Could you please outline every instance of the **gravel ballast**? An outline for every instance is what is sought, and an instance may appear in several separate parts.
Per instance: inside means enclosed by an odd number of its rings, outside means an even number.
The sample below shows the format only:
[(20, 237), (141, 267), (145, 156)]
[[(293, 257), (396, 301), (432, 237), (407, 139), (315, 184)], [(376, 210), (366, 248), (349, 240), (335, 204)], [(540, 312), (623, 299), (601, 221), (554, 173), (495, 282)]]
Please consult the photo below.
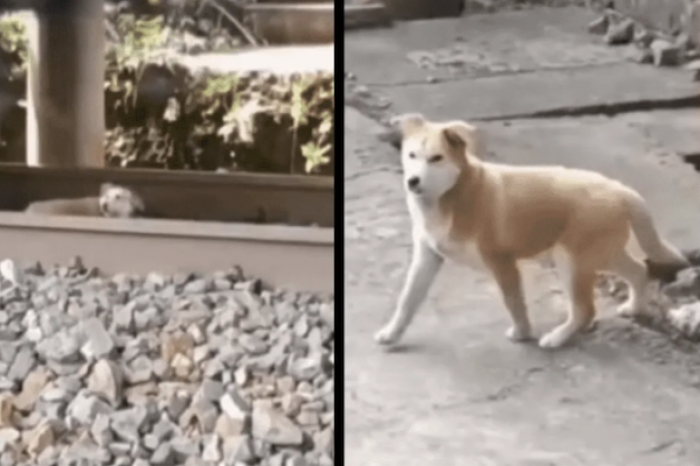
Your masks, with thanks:
[(106, 276), (84, 266), (78, 258), (68, 265), (43, 269), (39, 264), (23, 267), (4, 261), (0, 266), (3, 278), (0, 288), (0, 465), (210, 465), (329, 466), (334, 464), (334, 298), (265, 288), (259, 280), (246, 278), (238, 268), (206, 275), (182, 274), (170, 276), (154, 273), (144, 277), (122, 274)]

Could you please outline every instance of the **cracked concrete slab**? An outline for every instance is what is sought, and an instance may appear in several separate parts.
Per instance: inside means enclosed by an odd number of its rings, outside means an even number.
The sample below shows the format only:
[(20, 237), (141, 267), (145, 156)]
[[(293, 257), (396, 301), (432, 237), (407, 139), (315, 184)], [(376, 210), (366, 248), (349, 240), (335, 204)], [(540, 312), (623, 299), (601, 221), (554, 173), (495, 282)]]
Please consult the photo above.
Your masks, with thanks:
[[(350, 466), (476, 465), (501, 466), (696, 466), (700, 451), (695, 435), (700, 429), (700, 352), (681, 352), (665, 337), (613, 316), (611, 302), (599, 297), (600, 322), (596, 330), (578, 339), (570, 348), (554, 353), (544, 352), (531, 345), (514, 345), (502, 335), (509, 321), (491, 278), (480, 273), (450, 265), (443, 270), (399, 351), (385, 352), (373, 345), (372, 334), (391, 314), (410, 256), (410, 225), (402, 192), (398, 153), (376, 140), (377, 124), (350, 107), (345, 109), (345, 434), (345, 458)], [(513, 164), (558, 164), (597, 170), (631, 184), (647, 198), (662, 232), (682, 247), (697, 247), (700, 236), (700, 175), (673, 153), (700, 151), (696, 110), (669, 110), (619, 115), (614, 118), (596, 117), (480, 122), (490, 159)], [(496, 112), (498, 104), (508, 108), (544, 102), (544, 107), (558, 103), (549, 87), (543, 84), (540, 99), (531, 99), (525, 74), (509, 78), (464, 79), (475, 91), (456, 92), (451, 83), (415, 87), (396, 97), (395, 105), (439, 119), (477, 115), (475, 108)], [(581, 94), (587, 82), (616, 81), (626, 91), (649, 99), (653, 85), (666, 86), (657, 70), (648, 67), (648, 87), (644, 87), (631, 67), (612, 78), (609, 70), (624, 64), (596, 67), (597, 72), (573, 71), (561, 79), (560, 99), (584, 106), (600, 100), (596, 93)], [(555, 272), (536, 266), (528, 266), (525, 280), (532, 317), (538, 335), (562, 319), (567, 302)], [(376, 63), (391, 63), (392, 57), (373, 56)], [(511, 24), (509, 33), (499, 29), (496, 34), (518, 36)], [(491, 82), (479, 89), (478, 81)], [(500, 14), (489, 19), (497, 24)]]
[[(365, 176), (346, 181), (345, 225), (346, 231), (345, 315), (346, 319), (346, 459), (349, 465), (547, 465), (694, 465), (700, 449), (694, 439), (700, 424), (700, 395), (695, 387), (699, 360), (696, 355), (678, 354), (665, 338), (612, 316), (609, 303), (601, 300), (602, 320), (598, 329), (561, 353), (545, 353), (532, 346), (513, 345), (503, 335), (508, 319), (490, 277), (450, 265), (442, 273), (408, 335), (404, 351), (387, 353), (374, 346), (371, 335), (390, 314), (409, 259), (409, 222), (405, 211), (399, 173), (380, 169), (399, 161), (392, 149), (372, 141), (373, 123), (349, 109), (346, 113), (346, 173), (365, 167)], [(597, 169), (631, 183), (648, 198), (663, 230), (678, 243), (692, 244), (700, 233), (698, 206), (700, 187), (697, 175), (686, 167), (666, 168), (647, 150), (656, 143), (627, 121), (593, 118), (586, 121), (533, 121), (486, 125), (490, 145), (498, 160), (510, 163), (553, 163)], [(542, 332), (562, 319), (566, 303), (556, 276), (550, 271), (530, 266), (525, 280), (536, 329)], [(367, 170), (373, 159), (378, 170)]]
[[(464, 118), (496, 118), (542, 111), (548, 109), (572, 108), (584, 105), (611, 105), (645, 100), (666, 101), (700, 96), (700, 89), (690, 73), (675, 69), (661, 69), (637, 64), (629, 59), (635, 54), (634, 47), (609, 47), (602, 44), (600, 37), (587, 34), (585, 26), (592, 16), (586, 10), (575, 8), (560, 8), (472, 16), (457, 19), (416, 22), (401, 24), (394, 28), (345, 35), (345, 66), (368, 91), (392, 105), (389, 111), (401, 112), (411, 108), (432, 108), (441, 113)], [(345, 98), (351, 104), (355, 103), (352, 97)]]

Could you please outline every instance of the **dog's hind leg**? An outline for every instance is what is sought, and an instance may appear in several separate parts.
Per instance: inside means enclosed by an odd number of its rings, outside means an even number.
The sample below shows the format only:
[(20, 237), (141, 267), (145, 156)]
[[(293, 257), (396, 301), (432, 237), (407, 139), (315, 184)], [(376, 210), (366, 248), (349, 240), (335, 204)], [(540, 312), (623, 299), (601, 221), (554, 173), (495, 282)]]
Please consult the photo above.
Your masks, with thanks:
[(575, 267), (575, 263), (571, 263), (572, 267), (570, 282), (570, 294), (572, 303), (566, 321), (541, 337), (538, 344), (542, 348), (557, 348), (568, 342), (575, 334), (590, 328), (595, 316), (594, 288), (596, 277), (595, 269), (591, 268)]
[(641, 261), (635, 258), (624, 249), (613, 261), (610, 265), (609, 270), (617, 274), (627, 282), (629, 290), (629, 298), (617, 308), (617, 313), (622, 316), (631, 317), (643, 311), (646, 305), (646, 290), (648, 282), (648, 278), (646, 265)]
[(418, 309), (425, 299), (428, 291), (444, 261), (444, 259), (434, 251), (424, 242), (415, 238), (414, 242), (412, 258), (408, 273), (394, 313), (389, 323), (375, 334), (375, 341), (382, 345), (392, 345), (399, 341), (405, 331), (410, 324)]
[(513, 324), (506, 332), (506, 336), (513, 341), (525, 341), (531, 339), (531, 325), (528, 317), (526, 304), (522, 287), (522, 282), (521, 275), (516, 262), (513, 258), (509, 257), (484, 255), (486, 264), (491, 271), (501, 291), (504, 303), (512, 318)]

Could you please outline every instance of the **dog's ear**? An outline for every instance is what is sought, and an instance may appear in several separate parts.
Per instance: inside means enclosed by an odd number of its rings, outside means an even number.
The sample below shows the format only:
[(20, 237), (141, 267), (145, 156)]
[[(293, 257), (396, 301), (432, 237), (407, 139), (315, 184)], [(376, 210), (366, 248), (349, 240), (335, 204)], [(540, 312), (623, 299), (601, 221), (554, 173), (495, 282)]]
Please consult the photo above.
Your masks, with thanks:
[(131, 200), (136, 211), (141, 214), (144, 214), (146, 209), (145, 210), (145, 205), (143, 199), (137, 194), (132, 191), (131, 194)]
[(478, 147), (477, 128), (463, 121), (455, 121), (444, 124), (442, 131), (446, 141), (453, 148), (462, 150), (467, 149), (470, 153), (477, 154), (478, 152)]
[(100, 197), (105, 195), (109, 190), (114, 188), (116, 186), (111, 183), (107, 182), (103, 183), (102, 183), (100, 187)]
[(409, 113), (393, 117), (390, 121), (391, 126), (399, 130), (404, 138), (412, 134), (425, 125), (426, 121), (425, 117), (423, 115), (416, 113)]

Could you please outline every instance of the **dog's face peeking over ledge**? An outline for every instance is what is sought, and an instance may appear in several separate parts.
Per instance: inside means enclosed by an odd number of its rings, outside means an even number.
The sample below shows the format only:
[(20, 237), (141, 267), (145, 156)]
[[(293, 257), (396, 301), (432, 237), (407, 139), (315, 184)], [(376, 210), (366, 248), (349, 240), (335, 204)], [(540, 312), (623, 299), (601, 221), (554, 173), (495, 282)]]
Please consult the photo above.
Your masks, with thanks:
[(143, 200), (135, 193), (127, 188), (109, 183), (105, 183), (100, 186), (99, 207), (101, 213), (104, 217), (121, 218), (129, 218), (141, 216), (145, 210)]
[(469, 153), (475, 151), (476, 128), (463, 121), (454, 121), (443, 123), (428, 122), (421, 114), (404, 114), (393, 119), (391, 123), (397, 126), (402, 136), (401, 153), (404, 176), (404, 188), (408, 194), (428, 200), (438, 199), (453, 187), (461, 176), (469, 170)]

